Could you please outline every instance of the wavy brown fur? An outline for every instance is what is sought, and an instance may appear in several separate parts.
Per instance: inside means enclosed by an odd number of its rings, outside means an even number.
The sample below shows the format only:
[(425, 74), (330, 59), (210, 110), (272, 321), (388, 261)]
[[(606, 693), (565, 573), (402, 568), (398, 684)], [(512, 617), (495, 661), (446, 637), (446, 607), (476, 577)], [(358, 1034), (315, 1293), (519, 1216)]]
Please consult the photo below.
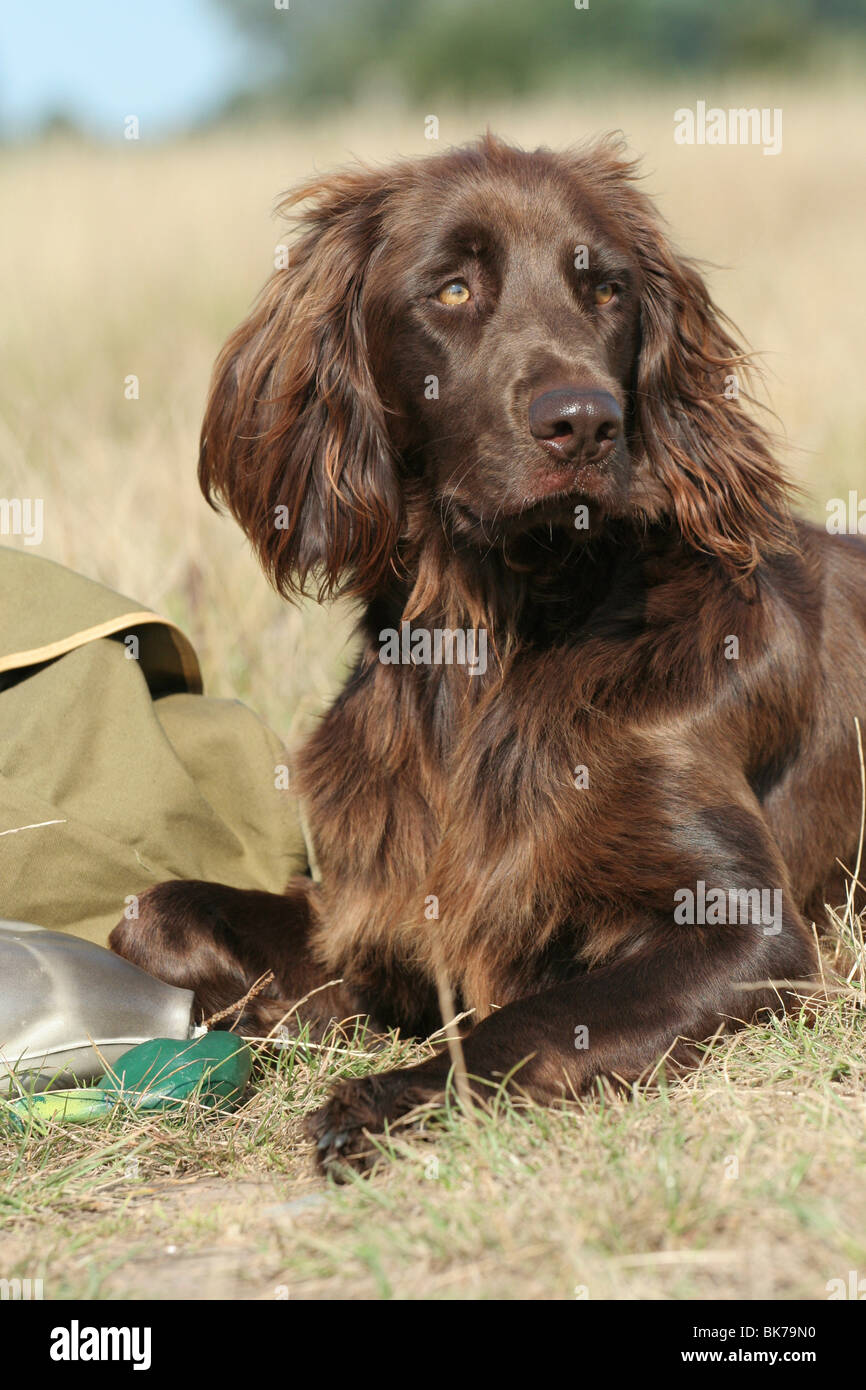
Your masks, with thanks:
[[(518, 1069), (516, 1083), (541, 1100), (582, 1092), (602, 1077), (635, 1081), (667, 1053), (670, 1068), (694, 1062), (700, 1041), (788, 1002), (790, 986), (815, 972), (810, 923), (843, 890), (837, 860), (852, 861), (859, 829), (855, 716), (866, 717), (866, 561), (862, 544), (791, 523), (785, 484), (765, 431), (745, 404), (745, 357), (694, 265), (677, 255), (620, 149), (609, 142), (573, 154), (525, 153), (490, 137), (468, 148), (379, 170), (357, 168), (316, 180), (286, 201), (303, 204), (289, 268), (278, 271), (219, 357), (203, 427), (200, 476), (205, 491), (232, 509), (281, 593), (348, 591), (364, 601), (362, 653), (350, 681), (296, 761), (323, 883), (295, 880), (280, 899), (203, 884), (162, 884), (113, 935), (115, 948), (163, 977), (190, 984), (207, 1010), (231, 1001), (268, 967), (276, 979), (246, 1018), (261, 1028), (317, 985), (340, 975), (343, 989), (314, 996), (317, 1021), (355, 1010), (417, 1034), (438, 1027), (437, 970), (441, 961), (457, 1007), (475, 1012), (462, 1046), (477, 1089)], [(361, 1155), (364, 1128), (377, 1129), (442, 1091), (450, 1060), (445, 1051), (425, 1065), (343, 1086), (313, 1124), (325, 1163)], [(461, 665), (383, 665), (380, 634), (408, 619), (424, 628), (483, 628), (489, 638), (487, 671), (473, 676)], [(779, 929), (753, 921), (685, 926), (674, 921), (675, 893), (701, 882), (724, 891), (781, 893)], [(442, 304), (438, 290), (457, 279), (468, 288), (460, 307)], [(561, 398), (571, 404), (546, 433), (542, 413)], [(724, 390), (731, 374), (740, 380), (739, 400)]]

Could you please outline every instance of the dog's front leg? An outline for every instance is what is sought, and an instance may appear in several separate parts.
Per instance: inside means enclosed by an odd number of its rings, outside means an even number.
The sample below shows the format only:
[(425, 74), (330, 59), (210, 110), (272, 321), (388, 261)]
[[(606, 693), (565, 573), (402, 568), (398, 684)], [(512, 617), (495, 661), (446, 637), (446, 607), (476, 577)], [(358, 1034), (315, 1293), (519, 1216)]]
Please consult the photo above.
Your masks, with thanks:
[[(701, 1042), (753, 1019), (761, 1009), (782, 1010), (791, 994), (781, 982), (810, 979), (815, 965), (807, 933), (796, 914), (784, 916), (779, 935), (768, 935), (760, 925), (679, 926), (659, 921), (635, 922), (642, 944), (634, 954), (540, 993), (506, 1005), (483, 1020), (462, 1042), (471, 1093), (482, 1099), (507, 1077), (511, 1087), (543, 1103), (585, 1093), (601, 1078), (628, 1084), (649, 1076), (662, 1057), (668, 1070), (693, 1066), (702, 1055)], [(417, 1066), (343, 1083), (309, 1123), (321, 1165), (336, 1171), (342, 1163), (365, 1168), (377, 1151), (368, 1136), (381, 1133), (422, 1103), (442, 1097), (452, 1062), (446, 1050)]]
[[(305, 877), (292, 880), (284, 896), (201, 881), (172, 880), (150, 889), (139, 899), (137, 918), (121, 920), (109, 936), (110, 948), (161, 980), (194, 990), (197, 1015), (202, 1018), (229, 1010), (221, 1026), (238, 1026), (247, 1033), (267, 1034), (285, 1015), (287, 1026), (309, 1023), (317, 1034), (333, 1019), (342, 1020), (357, 1013), (357, 1005), (346, 989), (329, 983), (331, 978), (315, 957), (310, 944), (314, 921), (314, 884)], [(230, 1010), (270, 973), (274, 977), (253, 995), (241, 1010)]]

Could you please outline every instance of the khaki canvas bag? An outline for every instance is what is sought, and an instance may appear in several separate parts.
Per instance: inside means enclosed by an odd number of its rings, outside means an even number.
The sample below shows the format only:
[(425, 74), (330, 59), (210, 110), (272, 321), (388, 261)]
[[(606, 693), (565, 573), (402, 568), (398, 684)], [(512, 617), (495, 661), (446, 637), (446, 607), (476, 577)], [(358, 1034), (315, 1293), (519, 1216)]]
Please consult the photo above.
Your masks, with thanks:
[(197, 658), (188, 640), (171, 622), (100, 585), (53, 562), (22, 551), (0, 546), (0, 917), (67, 931), (103, 945), (133, 896), (168, 878), (197, 878), (280, 893), (293, 873), (305, 872), (307, 862), (297, 802), (285, 785), (286, 751), (277, 736), (240, 702), (204, 697)]

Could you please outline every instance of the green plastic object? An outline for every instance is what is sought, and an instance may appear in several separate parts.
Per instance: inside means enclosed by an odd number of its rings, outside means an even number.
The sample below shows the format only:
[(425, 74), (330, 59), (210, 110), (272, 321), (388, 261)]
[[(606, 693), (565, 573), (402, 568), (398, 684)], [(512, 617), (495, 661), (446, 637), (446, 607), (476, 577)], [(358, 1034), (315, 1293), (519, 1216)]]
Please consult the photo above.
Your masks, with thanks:
[(4, 1105), (0, 1113), (0, 1118), (7, 1118), (12, 1128), (21, 1131), (31, 1124), (37, 1132), (43, 1132), (50, 1121), (56, 1120), (65, 1123), (75, 1123), (107, 1118), (115, 1110), (116, 1100), (108, 1097), (105, 1092), (95, 1088), (78, 1088), (25, 1095)]
[(236, 1035), (228, 1032), (210, 1032), (190, 1043), (161, 1038), (139, 1044), (123, 1055), (113, 1066), (112, 1073), (102, 1077), (97, 1088), (109, 1096), (144, 1110), (174, 1108), (193, 1095), (206, 1106), (232, 1107), (238, 1103), (250, 1077), (251, 1059), (249, 1047)]
[(24, 1095), (1, 1106), (0, 1117), (7, 1116), (14, 1129), (22, 1130), (30, 1123), (40, 1130), (52, 1119), (68, 1123), (106, 1119), (121, 1105), (141, 1111), (176, 1110), (193, 1095), (203, 1106), (231, 1109), (239, 1103), (252, 1071), (250, 1049), (238, 1036), (227, 1032), (210, 1032), (191, 1042), (160, 1038), (139, 1044), (120, 1056), (109, 1075), (103, 1076), (96, 1087)]

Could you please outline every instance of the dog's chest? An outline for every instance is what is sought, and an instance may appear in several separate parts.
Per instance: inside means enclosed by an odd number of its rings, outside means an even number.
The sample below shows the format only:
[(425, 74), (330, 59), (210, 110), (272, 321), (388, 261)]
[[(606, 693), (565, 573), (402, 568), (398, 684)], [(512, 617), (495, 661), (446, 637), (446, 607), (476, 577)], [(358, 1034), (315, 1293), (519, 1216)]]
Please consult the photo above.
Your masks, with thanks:
[(303, 754), (301, 768), (323, 880), (323, 920), (319, 946), (331, 966), (345, 973), (370, 973), (385, 956), (399, 960), (428, 984), (442, 962), (456, 991), (481, 1010), (550, 980), (551, 959), (564, 971), (577, 957), (577, 947), (569, 944), (578, 874), (567, 867), (586, 850), (587, 836), (574, 833), (579, 792), (575, 784), (574, 717), (563, 688), (515, 704), (505, 683), (446, 672), (440, 680), (420, 679), (410, 670), (401, 680), (373, 679), (341, 700)]

